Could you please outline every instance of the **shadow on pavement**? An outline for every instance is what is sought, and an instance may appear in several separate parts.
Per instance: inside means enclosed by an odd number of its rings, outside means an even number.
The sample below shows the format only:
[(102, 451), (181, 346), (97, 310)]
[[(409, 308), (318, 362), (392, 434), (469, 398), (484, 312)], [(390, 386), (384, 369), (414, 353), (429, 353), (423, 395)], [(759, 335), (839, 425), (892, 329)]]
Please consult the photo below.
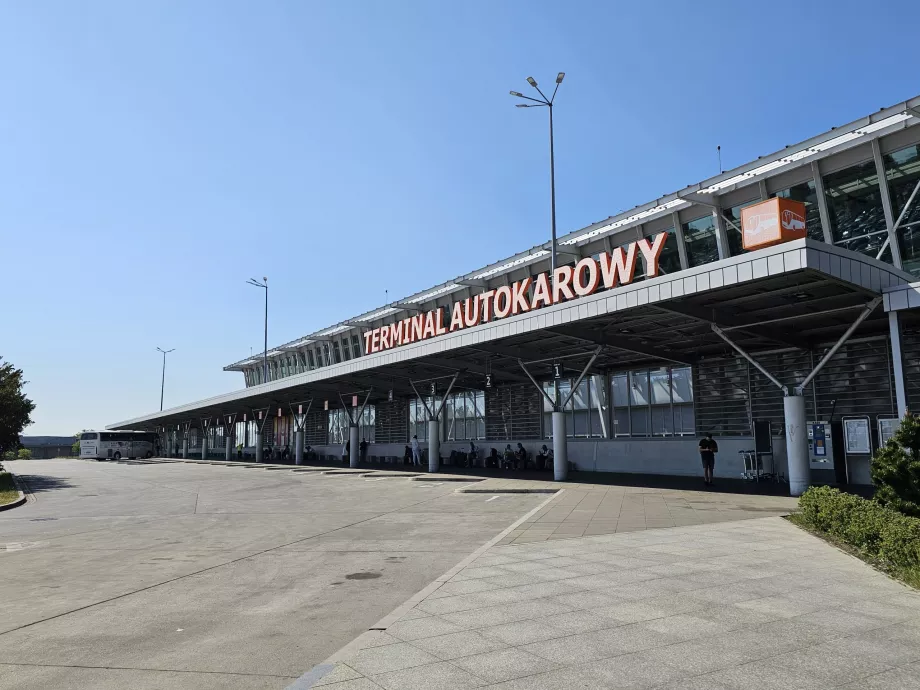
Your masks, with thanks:
[(16, 478), (25, 485), (31, 493), (37, 493), (50, 491), (58, 489), (72, 488), (74, 485), (67, 480), (55, 477), (33, 474), (23, 474), (17, 473)]

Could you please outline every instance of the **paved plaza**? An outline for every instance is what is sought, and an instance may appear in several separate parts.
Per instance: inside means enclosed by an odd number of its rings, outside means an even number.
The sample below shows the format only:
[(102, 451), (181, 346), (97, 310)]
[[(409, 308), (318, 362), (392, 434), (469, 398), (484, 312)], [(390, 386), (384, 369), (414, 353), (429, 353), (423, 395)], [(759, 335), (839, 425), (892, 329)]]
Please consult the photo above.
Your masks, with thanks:
[(188, 462), (116, 463), (58, 460), (9, 463), (32, 490), (27, 505), (0, 514), (0, 599), (0, 689), (13, 688), (328, 688), (332, 690), (506, 688), (920, 688), (920, 596), (776, 516), (790, 512), (796, 501), (783, 497), (637, 485), (604, 485), (334, 468)]
[(920, 595), (779, 518), (763, 518), (493, 547), (451, 575), (384, 630), (368, 632), (329, 664), (316, 670), (312, 682), (295, 686), (342, 690), (460, 690), (471, 687), (495, 690), (557, 690), (561, 688), (653, 688), (683, 690), (863, 688), (914, 690), (920, 686)]

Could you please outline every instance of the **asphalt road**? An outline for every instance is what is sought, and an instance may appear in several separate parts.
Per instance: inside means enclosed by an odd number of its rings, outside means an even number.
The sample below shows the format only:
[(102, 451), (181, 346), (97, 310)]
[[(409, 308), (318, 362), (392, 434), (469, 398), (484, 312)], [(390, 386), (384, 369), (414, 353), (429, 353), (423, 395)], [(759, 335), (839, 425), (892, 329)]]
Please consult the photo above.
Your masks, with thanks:
[(458, 483), (411, 482), (404, 478), (377, 479), (282, 470), (183, 464), (133, 465), (71, 460), (9, 462), (11, 470), (26, 480), (36, 500), (0, 515), (0, 688), (284, 688), (544, 500), (542, 495), (504, 495), (499, 500), (480, 494), (457, 494)]

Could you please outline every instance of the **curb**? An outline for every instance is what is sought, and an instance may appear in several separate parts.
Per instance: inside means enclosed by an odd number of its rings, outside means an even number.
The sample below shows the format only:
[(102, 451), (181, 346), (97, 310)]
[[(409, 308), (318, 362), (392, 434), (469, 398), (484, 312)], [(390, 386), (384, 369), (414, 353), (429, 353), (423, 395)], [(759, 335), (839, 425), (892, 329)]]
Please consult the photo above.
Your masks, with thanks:
[(325, 675), (332, 671), (337, 663), (346, 659), (364, 647), (366, 642), (372, 640), (394, 623), (417, 604), (439, 588), (446, 582), (485, 552), (497, 544), (505, 537), (544, 507), (565, 490), (560, 488), (552, 495), (528, 512), (420, 591), (414, 595), (349, 643), (334, 653), (324, 661), (310, 669), (286, 688), (286, 690), (308, 690)]
[(21, 491), (19, 491), (19, 498), (11, 502), (6, 504), (0, 505), (0, 512), (21, 506), (22, 505), (27, 502), (27, 498), (25, 494)]
[(497, 489), (475, 488), (462, 488), (456, 490), (456, 493), (477, 494), (556, 494), (561, 489), (543, 488), (517, 488)]
[(410, 481), (418, 481), (431, 482), (435, 481), (442, 482), (453, 482), (474, 483), (486, 480), (484, 478), (476, 477), (452, 476), (441, 476), (437, 473), (426, 473), (428, 474), (417, 475), (410, 478)]
[(10, 473), (12, 480), (18, 491), (19, 497), (12, 502), (0, 505), (0, 512), (18, 507), (28, 502), (30, 494), (28, 494), (22, 490), (23, 485), (15, 474), (11, 472)]

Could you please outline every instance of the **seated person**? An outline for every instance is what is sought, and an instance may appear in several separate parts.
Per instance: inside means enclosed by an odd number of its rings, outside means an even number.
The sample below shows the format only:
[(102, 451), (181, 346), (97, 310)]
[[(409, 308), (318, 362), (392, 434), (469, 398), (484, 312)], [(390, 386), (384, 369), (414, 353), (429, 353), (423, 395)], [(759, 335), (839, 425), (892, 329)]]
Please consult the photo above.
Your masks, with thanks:
[(478, 457), (478, 451), (472, 440), (469, 444), (468, 459), (468, 467), (475, 467), (477, 463)]
[(509, 469), (514, 468), (515, 462), (515, 456), (514, 452), (509, 444), (507, 444), (503, 456), (502, 469)]
[(527, 461), (528, 455), (526, 450), (520, 442), (517, 445), (517, 449), (515, 452), (516, 469), (527, 469)]
[(536, 461), (536, 468), (541, 471), (552, 468), (552, 451), (548, 449), (544, 443), (538, 453)]
[(290, 449), (288, 444), (286, 444), (281, 452), (281, 460), (286, 463), (290, 457)]
[(487, 467), (491, 467), (498, 468), (500, 464), (500, 460), (497, 449), (493, 447), (490, 452), (490, 454), (487, 458), (485, 463)]

